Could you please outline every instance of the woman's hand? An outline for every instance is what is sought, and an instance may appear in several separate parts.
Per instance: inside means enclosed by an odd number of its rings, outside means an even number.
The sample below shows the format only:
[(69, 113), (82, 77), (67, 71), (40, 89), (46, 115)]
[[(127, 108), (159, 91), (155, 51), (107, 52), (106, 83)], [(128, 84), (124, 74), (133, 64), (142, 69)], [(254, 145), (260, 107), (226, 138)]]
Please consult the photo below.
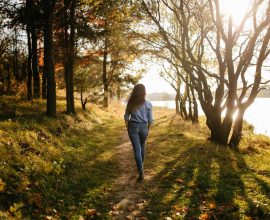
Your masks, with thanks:
[(150, 130), (151, 124), (152, 123), (148, 123), (148, 132)]

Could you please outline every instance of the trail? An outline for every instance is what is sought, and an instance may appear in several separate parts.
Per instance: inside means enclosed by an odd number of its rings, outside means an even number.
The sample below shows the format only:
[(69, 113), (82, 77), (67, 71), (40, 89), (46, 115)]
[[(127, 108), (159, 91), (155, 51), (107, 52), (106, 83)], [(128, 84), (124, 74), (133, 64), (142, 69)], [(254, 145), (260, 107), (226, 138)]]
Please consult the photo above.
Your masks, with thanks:
[[(136, 164), (134, 159), (133, 150), (126, 131), (122, 136), (122, 143), (124, 144), (119, 145), (115, 148), (118, 159), (121, 166), (121, 173), (119, 177), (115, 181), (116, 186), (118, 190), (115, 197), (115, 201), (112, 205), (112, 209), (110, 213), (113, 220), (123, 220), (121, 219), (130, 220), (144, 220), (148, 219), (141, 215), (141, 211), (147, 203), (143, 197), (143, 189), (144, 187), (143, 182), (136, 182), (137, 175), (137, 171)], [(148, 177), (145, 173), (145, 181), (147, 181)]]

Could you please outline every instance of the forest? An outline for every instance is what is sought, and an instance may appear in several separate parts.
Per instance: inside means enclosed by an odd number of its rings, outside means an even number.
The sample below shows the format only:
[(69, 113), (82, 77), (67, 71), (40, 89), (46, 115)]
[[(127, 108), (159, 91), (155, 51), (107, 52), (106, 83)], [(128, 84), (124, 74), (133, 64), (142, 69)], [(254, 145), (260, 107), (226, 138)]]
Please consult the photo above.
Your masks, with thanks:
[[(0, 0), (0, 219), (75, 219), (79, 220), (98, 219), (170, 220), (175, 219), (270, 219), (270, 136), (255, 133), (256, 126), (245, 121), (246, 112), (261, 97), (268, 101), (270, 88), (269, 65), (270, 59), (270, 0), (85, 0)], [(137, 84), (150, 72), (160, 78), (172, 88), (174, 96), (162, 90), (162, 84), (155, 86), (161, 91), (149, 94), (146, 82), (146, 98), (162, 101), (174, 99), (174, 110), (153, 105), (153, 126), (148, 120), (148, 133), (146, 143), (145, 178), (143, 182), (136, 181), (135, 149), (129, 133), (129, 127), (125, 127), (124, 114)]]

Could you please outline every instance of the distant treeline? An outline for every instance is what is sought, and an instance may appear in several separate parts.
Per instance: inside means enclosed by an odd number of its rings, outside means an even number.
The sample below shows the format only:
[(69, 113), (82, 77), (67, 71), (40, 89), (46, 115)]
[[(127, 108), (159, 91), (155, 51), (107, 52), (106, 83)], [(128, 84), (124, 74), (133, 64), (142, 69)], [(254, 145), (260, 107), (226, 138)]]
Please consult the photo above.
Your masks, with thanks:
[(160, 93), (155, 93), (147, 94), (147, 100), (152, 101), (167, 101), (174, 100), (175, 98), (175, 94), (165, 93), (167, 92), (162, 92)]
[[(153, 93), (147, 94), (147, 100), (152, 101), (170, 101), (175, 100), (175, 94), (165, 93), (167, 92), (163, 92), (159, 93)], [(264, 89), (259, 92), (257, 97), (262, 98), (270, 98), (270, 89)]]
[(266, 90), (262, 90), (259, 92), (257, 97), (270, 98), (270, 89), (264, 89)]

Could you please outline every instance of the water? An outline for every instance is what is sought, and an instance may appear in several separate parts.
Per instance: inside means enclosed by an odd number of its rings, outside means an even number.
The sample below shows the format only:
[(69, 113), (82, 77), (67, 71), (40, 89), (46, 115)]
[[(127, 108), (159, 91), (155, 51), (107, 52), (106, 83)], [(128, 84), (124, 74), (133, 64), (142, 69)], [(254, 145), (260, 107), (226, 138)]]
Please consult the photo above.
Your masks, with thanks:
[[(245, 113), (244, 118), (246, 121), (254, 126), (254, 132), (258, 134), (263, 134), (269, 136), (270, 136), (270, 98), (257, 98), (251, 106), (249, 107)], [(152, 106), (166, 107), (172, 109), (176, 108), (175, 107), (175, 102), (173, 101), (152, 101), (150, 102), (154, 105)], [(198, 110), (199, 111), (199, 115), (205, 115), (200, 107)]]

